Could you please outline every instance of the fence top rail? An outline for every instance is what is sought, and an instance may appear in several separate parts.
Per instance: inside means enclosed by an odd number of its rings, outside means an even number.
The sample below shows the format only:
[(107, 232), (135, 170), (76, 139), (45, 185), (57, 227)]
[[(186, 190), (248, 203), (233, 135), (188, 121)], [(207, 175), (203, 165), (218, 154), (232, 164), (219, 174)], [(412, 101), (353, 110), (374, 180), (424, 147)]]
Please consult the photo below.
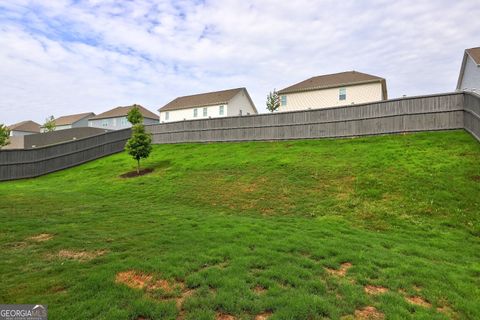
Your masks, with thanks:
[(166, 125), (170, 124), (191, 122), (200, 121), (216, 120), (223, 119), (241, 118), (256, 117), (269, 116), (277, 114), (291, 114), (315, 111), (322, 110), (342, 109), (355, 107), (359, 107), (368, 105), (379, 104), (401, 101), (413, 100), (425, 98), (431, 98), (447, 96), (458, 95), (463, 95), (464, 92), (456, 91), (454, 92), (438, 93), (434, 94), (403, 97), (386, 100), (381, 100), (372, 102), (362, 103), (351, 105), (336, 106), (321, 108), (315, 108), (300, 110), (279, 112), (269, 113), (263, 113), (246, 115), (211, 118), (182, 120), (176, 121), (166, 122), (154, 124), (144, 125), (147, 127), (151, 126)]
[(15, 152), (21, 151), (22, 152), (35, 152), (33, 151), (56, 147), (60, 145), (66, 145), (98, 137), (108, 135), (112, 135), (119, 132), (125, 132), (132, 129), (128, 128), (124, 128), (126, 129), (123, 129), (112, 131), (101, 133), (91, 136), (81, 138), (73, 140), (65, 141), (52, 144), (45, 146), (38, 147), (29, 149), (0, 149), (0, 153)]
[(464, 94), (470, 95), (476, 98), (480, 99), (480, 94), (476, 92), (468, 91), (463, 91)]

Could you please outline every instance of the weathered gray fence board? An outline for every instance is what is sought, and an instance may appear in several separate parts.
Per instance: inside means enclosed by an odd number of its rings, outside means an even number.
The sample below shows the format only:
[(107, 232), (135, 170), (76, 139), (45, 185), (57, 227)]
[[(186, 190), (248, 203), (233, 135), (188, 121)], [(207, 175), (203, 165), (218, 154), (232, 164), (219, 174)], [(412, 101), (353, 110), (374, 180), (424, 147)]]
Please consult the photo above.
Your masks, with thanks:
[[(147, 130), (153, 134), (153, 142), (158, 144), (169, 143), (198, 142), (276, 140), (346, 137), (412, 132), (444, 130), (464, 128), (480, 140), (480, 96), (468, 93), (450, 93), (436, 95), (398, 99), (368, 104), (280, 113), (184, 121), (147, 126)], [(0, 180), (7, 180), (34, 177), (73, 166), (111, 154), (122, 151), (131, 132), (127, 129), (50, 146), (27, 150), (0, 150)]]
[(464, 128), (473, 135), (476, 139), (480, 141), (480, 95), (473, 93), (465, 93), (464, 104)]
[(208, 142), (221, 141), (277, 140), (356, 136), (418, 131), (452, 129), (463, 128), (463, 93), (451, 93), (438, 95), (399, 99), (382, 102), (350, 106), (291, 112), (256, 115), (237, 117), (207, 119), (175, 122), (149, 126), (148, 130), (152, 133), (154, 143)]
[(7, 180), (34, 177), (74, 166), (108, 155), (123, 151), (126, 141), (130, 135), (130, 129), (125, 129), (67, 142), (65, 143), (33, 149), (17, 150), (4, 150), (0, 151), (0, 180)]

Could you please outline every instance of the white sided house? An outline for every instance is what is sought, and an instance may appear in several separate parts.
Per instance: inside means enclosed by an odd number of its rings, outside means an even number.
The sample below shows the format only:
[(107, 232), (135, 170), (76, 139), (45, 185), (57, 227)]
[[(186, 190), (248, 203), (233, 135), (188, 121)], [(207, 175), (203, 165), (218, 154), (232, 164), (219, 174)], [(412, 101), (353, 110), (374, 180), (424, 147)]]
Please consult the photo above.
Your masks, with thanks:
[(160, 122), (170, 122), (188, 120), (214, 118), (232, 116), (238, 116), (254, 114), (258, 113), (253, 102), (245, 88), (237, 88), (226, 90), (199, 94), (187, 96), (179, 97), (173, 100), (158, 110), (160, 114)]
[[(68, 129), (80, 127), (88, 127), (88, 120), (94, 116), (96, 115), (92, 112), (77, 114), (63, 116), (54, 119), (55, 125), (55, 131), (63, 130)], [(46, 132), (45, 128), (42, 125), (41, 129), (41, 133)]]
[(280, 106), (278, 110), (282, 112), (300, 110), (351, 105), (379, 101), (387, 99), (387, 94), (386, 79), (355, 71), (349, 71), (340, 73), (318, 76), (308, 79), (278, 91), (280, 102)]
[(127, 106), (117, 107), (100, 114), (89, 119), (88, 126), (110, 130), (118, 130), (125, 129), (131, 127), (131, 123), (127, 119), (127, 115), (130, 110), (136, 106), (140, 111), (144, 118), (143, 125), (158, 124), (158, 116), (154, 113), (139, 105), (135, 104), (131, 106)]
[(466, 49), (464, 53), (463, 59), (459, 76), (456, 89), (459, 91), (470, 91), (480, 93), (480, 47), (476, 47), (474, 48)]
[(30, 120), (26, 120), (28, 121), (24, 121), (8, 126), (7, 128), (9, 129), (11, 138), (12, 137), (19, 136), (23, 136), (33, 134), (40, 133), (40, 128), (41, 128), (40, 124)]

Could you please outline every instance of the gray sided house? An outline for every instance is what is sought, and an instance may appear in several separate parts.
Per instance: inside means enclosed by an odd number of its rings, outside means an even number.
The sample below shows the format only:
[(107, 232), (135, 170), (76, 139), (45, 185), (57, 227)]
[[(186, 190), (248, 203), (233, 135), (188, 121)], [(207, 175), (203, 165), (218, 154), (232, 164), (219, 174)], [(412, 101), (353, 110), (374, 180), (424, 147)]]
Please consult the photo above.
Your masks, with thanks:
[[(53, 120), (55, 120), (55, 131), (81, 127), (88, 127), (88, 120), (94, 116), (96, 115), (92, 112), (77, 114), (62, 116)], [(45, 130), (42, 125), (41, 132), (45, 132)]]
[(466, 49), (464, 53), (463, 59), (459, 76), (456, 89), (459, 91), (470, 91), (475, 92), (480, 94), (480, 47), (476, 47), (474, 48)]
[(144, 125), (159, 124), (159, 117), (154, 113), (139, 105), (133, 105), (131, 106), (123, 106), (114, 108), (89, 119), (88, 123), (89, 127), (93, 127), (105, 129), (110, 130), (118, 130), (125, 129), (131, 127), (131, 123), (127, 119), (127, 114), (133, 107), (137, 106), (144, 118)]

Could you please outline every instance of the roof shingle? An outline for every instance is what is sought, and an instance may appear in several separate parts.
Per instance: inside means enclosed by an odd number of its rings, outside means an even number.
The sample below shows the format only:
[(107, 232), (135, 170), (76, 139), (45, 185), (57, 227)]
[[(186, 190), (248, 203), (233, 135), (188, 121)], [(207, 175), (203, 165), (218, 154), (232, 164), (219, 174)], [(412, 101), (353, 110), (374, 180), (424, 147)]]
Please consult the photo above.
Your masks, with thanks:
[(12, 131), (19, 131), (28, 132), (39, 133), (40, 131), (40, 124), (30, 120), (26, 120), (28, 121), (24, 121), (8, 126), (8, 129)]
[(480, 65), (480, 47), (476, 47), (474, 48), (466, 49), (466, 51), (468, 54), (474, 61), (477, 65)]
[(226, 104), (236, 95), (243, 90), (247, 90), (243, 88), (238, 88), (220, 91), (204, 93), (186, 96), (178, 97), (159, 109), (159, 111), (166, 111), (184, 109), (213, 105)]
[(382, 82), (385, 98), (386, 100), (386, 86), (385, 79), (383, 78), (367, 74), (356, 71), (348, 71), (339, 73), (317, 76), (308, 79), (283, 89), (278, 91), (279, 94), (284, 94), (289, 93), (306, 91), (336, 87), (349, 85), (360, 84), (375, 82)]
[(147, 118), (157, 120), (159, 119), (158, 115), (152, 112), (140, 105), (134, 105), (136, 104), (129, 106), (120, 106), (97, 115), (89, 119), (89, 120), (93, 120), (110, 118), (121, 117), (126, 116), (131, 109), (136, 106), (139, 108), (140, 112), (143, 116), (145, 118)]
[(88, 112), (88, 113), (75, 114), (71, 115), (62, 116), (55, 119), (55, 125), (58, 126), (70, 125), (78, 121), (88, 117), (92, 117), (96, 115), (92, 112)]

